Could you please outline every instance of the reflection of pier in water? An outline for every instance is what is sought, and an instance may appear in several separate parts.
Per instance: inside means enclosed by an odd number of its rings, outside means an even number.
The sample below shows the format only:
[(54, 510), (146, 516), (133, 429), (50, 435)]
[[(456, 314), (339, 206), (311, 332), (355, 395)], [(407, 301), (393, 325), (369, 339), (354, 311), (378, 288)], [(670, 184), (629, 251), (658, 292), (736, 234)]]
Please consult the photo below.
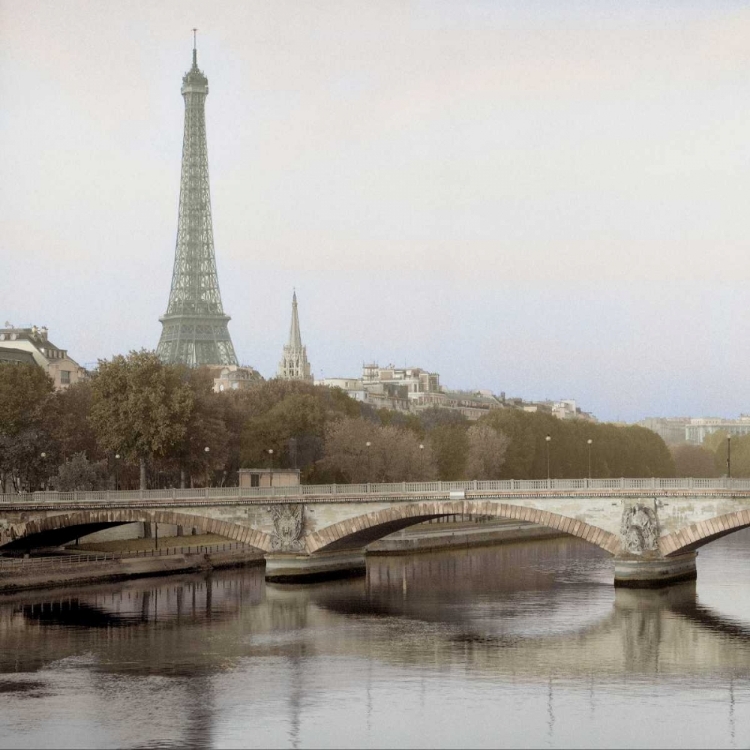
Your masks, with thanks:
[[(65, 657), (89, 655), (102, 671), (191, 676), (221, 672), (250, 657), (281, 657), (294, 662), (296, 671), (314, 670), (314, 657), (361, 657), (389, 664), (413, 664), (441, 670), (458, 664), (479, 672), (531, 679), (605, 679), (625, 674), (716, 678), (750, 673), (750, 648), (735, 647), (750, 642), (750, 628), (721, 617), (697, 602), (694, 582), (658, 591), (617, 590), (588, 581), (560, 583), (546, 566), (538, 545), (515, 545), (482, 552), (377, 559), (371, 562), (367, 578), (296, 587), (264, 584), (262, 570), (228, 571), (214, 575), (137, 581), (47, 594), (30, 592), (0, 599), (0, 671), (34, 670)], [(588, 589), (587, 605), (574, 620), (556, 616), (573, 586)], [(528, 596), (546, 602), (548, 617), (540, 623), (538, 607), (528, 608)], [(547, 542), (547, 555), (565, 554), (565, 542)], [(512, 564), (513, 577), (496, 574)]]

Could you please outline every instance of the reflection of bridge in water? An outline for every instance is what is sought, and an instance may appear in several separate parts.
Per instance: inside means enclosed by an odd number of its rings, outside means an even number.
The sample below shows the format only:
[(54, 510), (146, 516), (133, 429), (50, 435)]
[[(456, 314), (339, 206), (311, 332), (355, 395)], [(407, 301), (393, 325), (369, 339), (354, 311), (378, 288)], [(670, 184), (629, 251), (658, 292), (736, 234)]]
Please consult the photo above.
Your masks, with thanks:
[[(560, 583), (550, 571), (536, 565), (538, 545), (512, 545), (483, 551), (480, 556), (456, 552), (422, 557), (379, 558), (369, 566), (367, 577), (309, 586), (264, 585), (262, 572), (254, 570), (107, 585), (50, 594), (28, 592), (0, 598), (1, 671), (33, 670), (64, 658), (88, 655), (106, 668), (158, 675), (207, 674), (232, 668), (239, 660), (254, 657), (360, 657), (395, 664), (418, 664), (438, 669), (460, 662), (482, 672), (545, 680), (551, 674), (571, 680), (629, 674), (712, 678), (750, 673), (750, 626), (723, 617), (698, 603), (694, 581), (655, 591), (615, 590), (586, 581), (588, 607), (563, 629), (555, 619), (559, 607), (565, 606)], [(547, 620), (542, 624), (524, 601), (530, 592), (546, 600)], [(571, 544), (563, 539), (544, 542), (545, 556), (566, 554)], [(475, 618), (476, 600), (494, 608), (492, 617)], [(489, 587), (476, 559), (497, 572)], [(372, 627), (386, 632), (388, 637), (366, 637)], [(591, 550), (589, 562), (600, 565), (604, 556)], [(496, 574), (502, 569), (513, 569), (511, 577)]]
[[(290, 744), (329, 717), (323, 706), (348, 705), (361, 722), (372, 689), (380, 722), (393, 720), (393, 697), (427, 688), (428, 703), (458, 686), (496, 686), (501, 709), (512, 707), (502, 696), (549, 692), (550, 707), (560, 698), (581, 694), (603, 705), (611, 691), (658, 683), (664, 700), (688, 686), (724, 690), (733, 683), (746, 689), (750, 665), (750, 634), (747, 626), (699, 605), (693, 582), (654, 591), (613, 590), (602, 579), (607, 556), (594, 548), (561, 538), (539, 543), (372, 560), (367, 577), (306, 586), (265, 585), (262, 572), (253, 569), (112, 584), (49, 592), (26, 592), (0, 598), (0, 692), (27, 690), (36, 700), (19, 702), (7, 694), (4, 719), (20, 709), (35, 712), (26, 739), (62, 721), (85, 727), (93, 718), (113, 743), (124, 746), (146, 744), (132, 717), (148, 715), (149, 733), (183, 745), (240, 744), (241, 736), (227, 737), (233, 723), (262, 745), (269, 721), (287, 731)], [(64, 694), (64, 718), (57, 712)], [(418, 695), (409, 708), (420, 708)]]
[(19, 549), (60, 544), (107, 527), (142, 521), (198, 527), (265, 551), (269, 579), (305, 578), (364, 568), (364, 552), (367, 545), (391, 533), (428, 520), (454, 515), (511, 519), (548, 527), (593, 544), (615, 558), (615, 582), (624, 585), (657, 585), (696, 577), (695, 551), (704, 544), (750, 525), (750, 480), (702, 479), (620, 479), (612, 480), (559, 480), (440, 482), (286, 487), (282, 488), (210, 488), (203, 490), (165, 490), (138, 492), (48, 493), (0, 497), (0, 549)]

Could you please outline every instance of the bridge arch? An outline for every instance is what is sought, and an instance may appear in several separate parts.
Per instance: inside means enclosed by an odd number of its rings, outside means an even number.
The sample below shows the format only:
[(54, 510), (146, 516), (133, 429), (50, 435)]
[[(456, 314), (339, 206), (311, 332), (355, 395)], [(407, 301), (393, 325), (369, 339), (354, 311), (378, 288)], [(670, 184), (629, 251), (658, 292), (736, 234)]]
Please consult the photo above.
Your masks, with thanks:
[(659, 543), (660, 550), (665, 557), (675, 556), (696, 550), (705, 545), (722, 537), (750, 526), (750, 510), (739, 510), (731, 513), (724, 514), (708, 520), (692, 524), (660, 538)]
[[(61, 545), (84, 535), (109, 527), (136, 522), (151, 522), (184, 526), (196, 526), (208, 533), (219, 535), (235, 541), (241, 542), (265, 552), (271, 551), (271, 539), (268, 534), (250, 527), (194, 514), (164, 510), (152, 511), (122, 508), (118, 509), (96, 510), (62, 513), (29, 519), (5, 528), (0, 535), (0, 549), (25, 548), (32, 537), (45, 538), (50, 540), (50, 544)], [(80, 531), (86, 529), (85, 534)]]
[(448, 515), (464, 515), (487, 516), (528, 522), (554, 529), (596, 545), (614, 556), (621, 551), (619, 536), (574, 518), (533, 508), (488, 501), (447, 501), (437, 500), (414, 503), (399, 503), (385, 509), (371, 512), (333, 524), (309, 535), (307, 539), (307, 551), (311, 553), (361, 548), (387, 535), (421, 522)]

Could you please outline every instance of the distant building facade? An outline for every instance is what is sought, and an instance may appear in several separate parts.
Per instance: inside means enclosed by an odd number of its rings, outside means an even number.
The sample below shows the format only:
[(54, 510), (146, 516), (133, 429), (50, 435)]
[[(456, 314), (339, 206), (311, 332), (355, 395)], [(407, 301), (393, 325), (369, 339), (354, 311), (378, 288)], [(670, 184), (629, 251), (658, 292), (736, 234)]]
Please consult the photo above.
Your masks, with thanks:
[(685, 443), (700, 445), (704, 442), (705, 438), (714, 433), (721, 432), (734, 436), (738, 436), (750, 434), (750, 415), (742, 414), (738, 419), (730, 419), (718, 417), (690, 417), (660, 418), (650, 417), (643, 420), (637, 424), (652, 430), (661, 436), (666, 443), (675, 445)]
[(440, 392), (439, 374), (435, 373), (430, 373), (420, 368), (397, 368), (392, 365), (382, 368), (375, 363), (363, 365), (362, 382), (368, 385), (381, 384), (388, 384), (406, 387), (407, 393), (436, 393)]
[(213, 384), (213, 389), (215, 393), (233, 390), (246, 390), (263, 381), (262, 376), (253, 368), (245, 366), (233, 365), (225, 366), (212, 366), (210, 368), (214, 375)]
[(690, 418), (686, 417), (656, 418), (650, 417), (638, 422), (639, 426), (645, 427), (655, 432), (669, 445), (678, 445), (686, 442), (686, 434), (685, 427), (690, 422)]
[(685, 440), (690, 443), (697, 444), (701, 444), (705, 439), (709, 435), (720, 431), (733, 436), (737, 436), (750, 434), (750, 416), (746, 415), (741, 415), (739, 419), (730, 420), (719, 418), (691, 418), (685, 427)]
[(71, 385), (87, 377), (87, 371), (68, 355), (68, 351), (58, 347), (49, 340), (47, 328), (34, 326), (26, 328), (17, 328), (6, 322), (6, 327), (0, 329), (0, 363), (34, 363), (43, 368), (52, 379), (56, 390), (65, 390)]
[(393, 364), (381, 368), (377, 363), (363, 364), (362, 378), (326, 378), (319, 381), (322, 385), (341, 388), (352, 398), (375, 407), (410, 413), (416, 413), (434, 407), (458, 411), (470, 420), (476, 420), (493, 409), (504, 408), (504, 393), (500, 398), (489, 391), (451, 391), (440, 385), (439, 374), (416, 367), (397, 368)]
[(302, 343), (299, 321), (296, 290), (293, 294), (292, 307), (292, 313), (289, 338), (288, 342), (283, 348), (282, 358), (278, 367), (277, 375), (280, 379), (289, 380), (301, 380), (313, 383), (310, 364), (307, 357), (306, 347)]
[(510, 405), (517, 406), (525, 411), (532, 413), (548, 413), (557, 418), (563, 420), (581, 420), (593, 422), (598, 421), (594, 415), (588, 412), (583, 411), (577, 404), (576, 399), (564, 399), (557, 401), (548, 400), (537, 402), (527, 402), (517, 399)]

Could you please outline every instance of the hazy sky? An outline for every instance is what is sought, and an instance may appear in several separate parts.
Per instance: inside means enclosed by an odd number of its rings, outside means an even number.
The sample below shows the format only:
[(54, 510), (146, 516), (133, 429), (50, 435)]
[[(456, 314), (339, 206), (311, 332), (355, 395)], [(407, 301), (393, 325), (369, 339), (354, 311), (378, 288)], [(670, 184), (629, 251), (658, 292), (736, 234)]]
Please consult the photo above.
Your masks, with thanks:
[(198, 27), (199, 64), (208, 77), (207, 124), (215, 241), (222, 298), (239, 360), (272, 377), (288, 334), (292, 289), (297, 289), (303, 338), (316, 376), (358, 376), (363, 361), (418, 366), (440, 373), (442, 383), (453, 388), (483, 388), (525, 398), (572, 398), (602, 419), (636, 420), (647, 415), (735, 415), (750, 408), (750, 211), (750, 4), (717, 0), (629, 1), (317, 2), (0, 0), (0, 323), (48, 325), (51, 339), (83, 364), (157, 343), (169, 294), (176, 233), (183, 120), (181, 77), (190, 66), (193, 25)]

